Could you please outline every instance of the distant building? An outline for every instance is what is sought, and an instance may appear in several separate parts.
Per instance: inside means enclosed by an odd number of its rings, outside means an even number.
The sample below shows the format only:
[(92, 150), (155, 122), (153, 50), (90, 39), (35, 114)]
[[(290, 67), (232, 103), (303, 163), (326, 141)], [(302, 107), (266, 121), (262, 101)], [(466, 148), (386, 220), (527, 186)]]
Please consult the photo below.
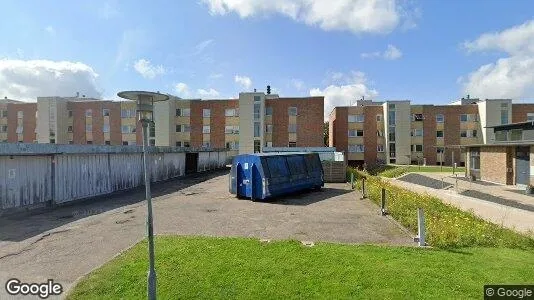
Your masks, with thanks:
[(484, 100), (467, 98), (463, 98), (449, 105), (413, 105), (409, 100), (376, 102), (367, 100), (357, 102), (355, 106), (335, 107), (329, 117), (329, 146), (345, 152), (349, 164), (356, 165), (383, 163), (398, 164), (406, 164), (451, 165), (455, 163), (461, 166), (465, 165), (466, 154), (459, 145), (480, 144), (491, 144), (495, 142), (495, 135), (491, 126), (534, 119), (534, 104), (512, 104), (512, 99), (488, 99)]
[[(323, 147), (323, 137), (322, 133), (324, 97), (286, 98), (260, 92), (239, 93), (239, 98), (220, 100), (183, 99), (171, 96), (169, 100), (155, 104), (154, 112), (155, 126), (149, 130), (149, 145), (185, 147), (227, 148), (242, 153), (258, 152), (264, 147)], [(0, 100), (0, 142), (10, 142), (72, 144), (126, 145), (142, 144), (141, 128), (136, 115), (136, 103), (132, 101), (112, 101), (81, 97), (37, 97), (37, 103), (29, 103), (6, 99)]]

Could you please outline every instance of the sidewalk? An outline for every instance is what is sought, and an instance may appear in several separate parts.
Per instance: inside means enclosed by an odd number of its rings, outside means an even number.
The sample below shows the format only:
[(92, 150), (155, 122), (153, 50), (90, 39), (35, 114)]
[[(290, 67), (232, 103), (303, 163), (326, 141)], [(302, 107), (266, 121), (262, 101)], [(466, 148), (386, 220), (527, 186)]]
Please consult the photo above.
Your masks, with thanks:
[(476, 215), (490, 222), (524, 233), (534, 236), (534, 197), (523, 194), (514, 187), (481, 182), (469, 182), (459, 175), (457, 180), (448, 173), (409, 173), (416, 174), (427, 178), (444, 182), (444, 189), (426, 187), (423, 182), (419, 184), (403, 181), (403, 178), (409, 174), (403, 176), (398, 179), (387, 179), (393, 184), (416, 192), (423, 193), (439, 198), (444, 202), (455, 206), (466, 211), (471, 211)]

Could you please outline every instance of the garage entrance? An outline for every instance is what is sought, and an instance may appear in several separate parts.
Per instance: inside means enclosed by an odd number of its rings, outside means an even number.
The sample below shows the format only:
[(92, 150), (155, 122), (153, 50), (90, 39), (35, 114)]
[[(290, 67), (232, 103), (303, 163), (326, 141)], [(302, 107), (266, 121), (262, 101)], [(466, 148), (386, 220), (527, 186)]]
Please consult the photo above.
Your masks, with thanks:
[(516, 184), (525, 185), (529, 184), (530, 174), (530, 147), (516, 147)]
[(188, 174), (196, 173), (198, 168), (198, 160), (199, 154), (197, 153), (186, 153), (185, 162), (185, 173)]

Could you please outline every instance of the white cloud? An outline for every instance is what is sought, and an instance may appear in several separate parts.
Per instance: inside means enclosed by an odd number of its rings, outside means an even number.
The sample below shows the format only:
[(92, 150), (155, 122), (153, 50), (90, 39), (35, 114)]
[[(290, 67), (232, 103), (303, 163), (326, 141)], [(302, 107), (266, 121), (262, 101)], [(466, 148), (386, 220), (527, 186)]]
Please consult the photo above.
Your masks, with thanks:
[(0, 61), (0, 97), (6, 97), (14, 99), (27, 100), (35, 100), (39, 96), (73, 96), (77, 91), (90, 97), (100, 97), (101, 92), (97, 87), (97, 82), (98, 74), (89, 66), (80, 62), (40, 60), (12, 60), (4, 59)]
[(56, 35), (56, 32), (54, 27), (50, 25), (46, 27), (45, 30), (49, 35), (54, 36)]
[(298, 90), (296, 91), (301, 91), (304, 87), (304, 82), (302, 80), (298, 79), (293, 79), (292, 78), (291, 83), (295, 88), (296, 89)]
[(324, 105), (325, 120), (326, 120), (334, 107), (339, 106), (347, 106), (352, 104), (357, 99), (359, 99), (363, 96), (370, 99), (375, 98), (378, 94), (377, 90), (367, 87), (367, 79), (364, 73), (360, 72), (352, 72), (349, 76), (341, 73), (336, 73), (340, 79), (343, 79), (344, 83), (340, 84), (331, 84), (324, 88), (313, 88), (309, 91), (311, 96), (325, 96)]
[(218, 79), (223, 77), (223, 74), (221, 73), (212, 73), (209, 75), (209, 79)]
[(157, 65), (159, 66), (152, 65), (150, 61), (145, 59), (138, 59), (134, 64), (134, 69), (140, 74), (144, 77), (148, 79), (152, 79), (159, 75), (165, 74), (165, 70), (162, 65)]
[(217, 97), (220, 95), (219, 92), (212, 88), (211, 88), (207, 90), (203, 89), (198, 89), (197, 91), (197, 95), (202, 98), (210, 98)]
[(186, 98), (190, 96), (190, 93), (188, 85), (182, 82), (178, 83), (177, 83), (174, 88), (178, 96)]
[(235, 75), (234, 80), (234, 81), (240, 85), (243, 89), (248, 90), (250, 89), (252, 85), (252, 81), (249, 77), (245, 76)]
[(398, 59), (402, 56), (402, 52), (398, 48), (393, 45), (389, 44), (384, 52), (376, 51), (375, 52), (361, 53), (360, 57), (365, 58), (382, 58), (388, 60), (394, 60)]
[(463, 93), (467, 93), (480, 98), (529, 98), (534, 97), (534, 74), (532, 71), (534, 68), (534, 19), (523, 24), (506, 29), (500, 32), (485, 33), (480, 36), (474, 41), (467, 41), (462, 44), (469, 53), (489, 51), (501, 51), (507, 53), (508, 57), (500, 58), (496, 62), (483, 65), (466, 76), (462, 76), (460, 80), (463, 85)]
[(296, 21), (312, 26), (318, 26), (324, 30), (347, 30), (356, 33), (388, 33), (395, 29), (403, 19), (409, 20), (411, 28), (415, 27), (415, 21), (408, 8), (404, 8), (395, 0), (335, 0), (271, 0), (267, 1), (249, 0), (202, 0), (209, 8), (211, 15), (224, 15), (233, 12), (237, 13), (241, 18), (251, 17), (257, 15), (279, 14), (287, 16)]

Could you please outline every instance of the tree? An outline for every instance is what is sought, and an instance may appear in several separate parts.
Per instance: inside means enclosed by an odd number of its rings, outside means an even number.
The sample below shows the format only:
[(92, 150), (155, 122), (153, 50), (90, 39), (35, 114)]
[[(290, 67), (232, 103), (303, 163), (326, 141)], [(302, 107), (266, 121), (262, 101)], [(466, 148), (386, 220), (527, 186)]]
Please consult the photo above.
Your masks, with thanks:
[(329, 122), (324, 122), (323, 129), (324, 144), (327, 148), (329, 145)]

